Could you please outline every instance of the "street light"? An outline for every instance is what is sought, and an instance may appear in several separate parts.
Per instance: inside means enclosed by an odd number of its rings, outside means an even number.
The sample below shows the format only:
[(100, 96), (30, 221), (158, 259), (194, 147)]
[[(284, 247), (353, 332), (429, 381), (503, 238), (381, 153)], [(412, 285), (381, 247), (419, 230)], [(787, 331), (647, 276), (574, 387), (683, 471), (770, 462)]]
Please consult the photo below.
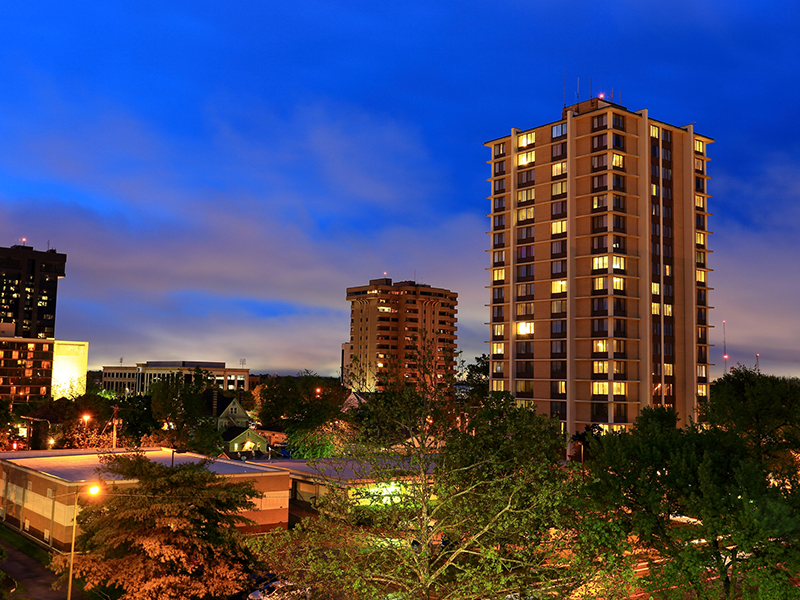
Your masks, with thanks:
[[(71, 600), (71, 595), (73, 579), (73, 570), (75, 550), (75, 545), (77, 522), (78, 497), (81, 490), (83, 490), (85, 486), (79, 488), (75, 490), (74, 501), (73, 526), (72, 530), (71, 547), (69, 567), (69, 574), (68, 585), (67, 600)], [(93, 485), (86, 490), (93, 496), (98, 495), (101, 491), (99, 485)], [(88, 420), (88, 418), (84, 415), (84, 419)]]

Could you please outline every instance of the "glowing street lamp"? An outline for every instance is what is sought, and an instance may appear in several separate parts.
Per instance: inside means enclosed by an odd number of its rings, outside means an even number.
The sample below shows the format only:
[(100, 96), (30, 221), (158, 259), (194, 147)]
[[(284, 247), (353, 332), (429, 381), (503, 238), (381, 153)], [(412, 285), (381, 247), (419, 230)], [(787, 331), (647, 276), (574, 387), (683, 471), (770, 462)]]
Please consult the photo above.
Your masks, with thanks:
[[(71, 595), (73, 580), (73, 570), (75, 550), (75, 545), (77, 524), (78, 494), (87, 486), (84, 486), (76, 489), (74, 496), (74, 505), (73, 522), (69, 568), (69, 576), (68, 583), (67, 600), (71, 600)], [(95, 496), (99, 494), (101, 490), (98, 485), (91, 485), (87, 491), (90, 495)], [(87, 415), (83, 418), (88, 421)]]

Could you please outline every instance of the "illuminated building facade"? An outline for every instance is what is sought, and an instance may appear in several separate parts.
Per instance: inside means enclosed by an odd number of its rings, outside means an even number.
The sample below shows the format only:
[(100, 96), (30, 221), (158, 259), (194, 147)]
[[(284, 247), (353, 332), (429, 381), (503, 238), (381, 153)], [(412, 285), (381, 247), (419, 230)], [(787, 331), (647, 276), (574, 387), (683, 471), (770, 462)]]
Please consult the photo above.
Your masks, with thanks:
[(38, 338), (53, 338), (55, 333), (56, 300), (58, 279), (65, 276), (66, 254), (57, 253), (54, 249), (43, 252), (24, 245), (15, 245), (9, 248), (0, 248), (0, 335), (7, 337)]
[(390, 376), (419, 382), (430, 375), (440, 380), (455, 373), (457, 293), (412, 281), (393, 282), (391, 278), (369, 280), (369, 285), (347, 288), (347, 300), (351, 302), (351, 331), (350, 342), (343, 350), (343, 375), (348, 385), (357, 391), (371, 391), (382, 389)]
[(47, 339), (28, 339), (17, 337), (0, 338), (0, 401), (13, 404), (27, 403), (31, 398), (54, 397), (75, 397), (85, 393), (88, 356), (88, 342), (76, 342)]
[(647, 110), (633, 111), (596, 97), (564, 109), (558, 121), (527, 130), (512, 129), (510, 134), (484, 144), (491, 150), (490, 312), (491, 389), (510, 391), (520, 402), (561, 419), (568, 432), (580, 431), (593, 422), (612, 428), (632, 424), (643, 406), (673, 406), (683, 421), (695, 414), (696, 397), (708, 395), (709, 344), (708, 145), (714, 140), (696, 133), (692, 125), (675, 126), (652, 119)]
[(179, 372), (190, 378), (197, 367), (210, 373), (214, 378), (217, 386), (224, 390), (239, 390), (250, 391), (249, 368), (227, 368), (225, 362), (191, 361), (148, 361), (143, 363), (138, 363), (134, 366), (104, 366), (102, 376), (102, 388), (121, 395), (130, 395), (145, 394), (152, 384), (165, 376)]

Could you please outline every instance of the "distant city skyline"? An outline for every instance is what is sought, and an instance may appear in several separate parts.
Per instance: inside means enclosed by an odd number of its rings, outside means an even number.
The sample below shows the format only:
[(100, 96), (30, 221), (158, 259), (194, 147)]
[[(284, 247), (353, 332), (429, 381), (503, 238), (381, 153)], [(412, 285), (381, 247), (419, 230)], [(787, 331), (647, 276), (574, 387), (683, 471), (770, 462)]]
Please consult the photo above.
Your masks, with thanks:
[(444, 287), (459, 293), (458, 346), (466, 360), (489, 350), (487, 257), (489, 152), (482, 144), (510, 127), (529, 128), (551, 117), (554, 107), (603, 94), (631, 110), (647, 109), (676, 126), (696, 119), (695, 128), (716, 140), (710, 150), (711, 272), (712, 378), (722, 373), (722, 320), (726, 321), (728, 365), (758, 363), (765, 373), (800, 376), (800, 276), (800, 123), (791, 116), (798, 86), (796, 32), (800, 22), (800, 7), (786, 3), (767, 9), (751, 0), (734, 4), (712, 1), (651, 6), (618, 1), (564, 11), (563, 3), (410, 2), (406, 3), (179, 3), (6, 5), (0, 8), (0, 77), (5, 84), (0, 113), (0, 247), (18, 243), (67, 254), (66, 277), (59, 282), (56, 338), (89, 341), (89, 368), (148, 360), (211, 360), (236, 366), (243, 357), (253, 372), (291, 373), (307, 368), (328, 376), (338, 372), (342, 343), (350, 338), (346, 288), (383, 276)]

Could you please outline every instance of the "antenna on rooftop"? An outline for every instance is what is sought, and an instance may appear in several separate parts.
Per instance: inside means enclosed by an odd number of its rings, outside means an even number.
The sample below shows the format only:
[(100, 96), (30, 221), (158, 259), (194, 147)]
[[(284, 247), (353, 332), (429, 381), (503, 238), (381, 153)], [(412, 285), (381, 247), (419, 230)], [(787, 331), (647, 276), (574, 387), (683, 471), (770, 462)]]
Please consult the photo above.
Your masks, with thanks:
[(244, 369), (244, 368), (246, 364), (246, 360), (245, 358), (241, 358), (239, 361), (240, 365), (240, 368)]
[(728, 371), (728, 356), (726, 348), (726, 322), (727, 321), (723, 320), (723, 353), (725, 373), (729, 372)]
[(593, 97), (593, 79), (594, 78), (590, 77), (590, 99), (594, 98)]
[(577, 80), (576, 99), (576, 103), (579, 103), (579, 95), (580, 83), (580, 79), (578, 76)]
[(119, 361), (120, 365), (121, 366), (122, 366), (124, 358), (125, 357), (120, 357)]

